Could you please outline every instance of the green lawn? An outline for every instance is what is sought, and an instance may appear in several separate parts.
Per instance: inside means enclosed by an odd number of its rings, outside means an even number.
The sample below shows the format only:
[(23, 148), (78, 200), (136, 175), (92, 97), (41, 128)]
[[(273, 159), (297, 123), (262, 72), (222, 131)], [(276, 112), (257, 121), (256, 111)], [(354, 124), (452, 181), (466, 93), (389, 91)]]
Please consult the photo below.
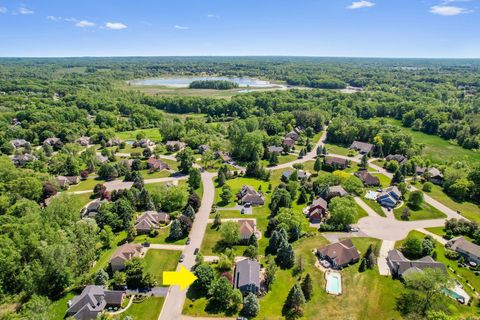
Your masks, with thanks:
[(98, 178), (94, 178), (90, 177), (85, 180), (80, 181), (80, 183), (76, 185), (71, 186), (68, 190), (67, 192), (82, 191), (89, 190), (93, 190), (93, 188), (98, 184), (107, 182), (105, 180)]
[(384, 160), (378, 159), (373, 161), (372, 160), (372, 164), (374, 164), (380, 167), (384, 167), (383, 166), (385, 162)]
[(158, 128), (151, 128), (147, 129), (140, 129), (132, 131), (118, 132), (117, 131), (116, 135), (119, 139), (124, 140), (136, 141), (136, 137), (138, 133), (144, 133), (147, 138), (154, 141), (158, 141), (162, 139), (160, 132)]
[[(442, 237), (446, 234), (445, 231), (444, 227), (432, 227), (430, 228), (425, 228), (425, 230), (426, 230), (437, 235)], [(463, 237), (468, 240), (473, 242), (474, 240), (468, 236), (464, 235)]]
[(346, 156), (348, 156), (349, 152), (353, 151), (347, 148), (340, 146), (326, 143), (325, 146), (327, 150), (328, 153), (341, 155)]
[(117, 250), (118, 246), (122, 244), (125, 240), (127, 234), (126, 231), (123, 231), (114, 236), (116, 237), (115, 238), (113, 242), (114, 244), (112, 248), (102, 251), (100, 255), (92, 269), (90, 270), (89, 274), (93, 274), (99, 270), (104, 268), (107, 267), (110, 258), (113, 253)]
[(152, 173), (148, 172), (150, 171), (146, 169), (144, 170), (139, 171), (140, 173), (140, 174), (144, 180), (160, 178), (165, 178), (170, 176), (171, 175), (169, 171), (165, 170), (160, 171), (156, 171)]
[(73, 292), (70, 292), (63, 295), (59, 298), (56, 300), (52, 302), (51, 309), (51, 319), (54, 320), (60, 320), (64, 319), (68, 306), (67, 304), (69, 300), (70, 300), (77, 294)]
[(160, 228), (162, 229), (158, 229), (159, 234), (155, 237), (151, 237), (145, 234), (139, 235), (135, 238), (134, 242), (139, 243), (149, 242), (153, 244), (167, 244), (184, 245), (186, 241), (186, 238), (174, 241), (172, 241), (168, 239), (169, 233), (170, 228)]
[(356, 216), (355, 223), (359, 221), (358, 220), (364, 217), (368, 216), (368, 213), (359, 205), (355, 202), (356, 212), (357, 212)]
[(382, 209), (380, 205), (379, 205), (377, 201), (369, 199), (363, 198), (361, 199), (378, 214), (383, 217), (386, 217), (385, 213)]
[(133, 320), (157, 320), (161, 312), (164, 301), (164, 297), (150, 297), (140, 302), (134, 302), (128, 310), (121, 314), (121, 318), (119, 319), (123, 319), (127, 316), (131, 316)]
[(70, 209), (77, 211), (79, 214), (81, 210), (81, 209), (91, 201), (93, 200), (89, 197), (93, 194), (91, 193), (75, 194), (71, 194), (65, 193), (65, 195), (71, 197), (75, 199), (77, 199), (75, 207)]
[[(425, 202), (424, 202), (419, 209), (414, 209), (411, 207), (409, 207), (410, 211), (410, 216), (409, 220), (418, 220), (435, 219), (446, 218), (446, 215), (442, 212)], [(405, 207), (407, 206), (405, 202), (403, 205), (393, 210), (396, 219), (401, 220), (401, 216)]]
[[(205, 256), (218, 255), (224, 251), (226, 247), (219, 246), (219, 242), (221, 239), (221, 235), (220, 231), (212, 228), (212, 224), (208, 224), (206, 230), (201, 247), (200, 252)], [(241, 256), (246, 248), (246, 246), (242, 246), (234, 246), (233, 248), (235, 251), (236, 255)]]
[[(426, 192), (429, 196), (445, 205), (446, 206), (458, 212), (462, 215), (468, 219), (473, 221), (480, 222), (480, 206), (470, 202), (458, 202), (454, 200), (446, 194), (445, 194), (440, 186), (434, 185), (431, 192)], [(421, 186), (418, 188), (421, 189)]]
[(163, 286), (163, 271), (175, 271), (182, 251), (149, 249), (144, 259), (146, 268), (144, 269), (148, 272), (151, 273), (156, 280), (158, 286)]
[(378, 177), (382, 188), (386, 188), (386, 187), (390, 186), (391, 182), (391, 179), (383, 174), (371, 174), (374, 176)]
[(426, 158), (438, 163), (461, 161), (467, 161), (473, 164), (480, 162), (480, 152), (467, 149), (465, 149), (446, 140), (438, 136), (430, 135), (417, 131), (411, 130), (413, 129), (403, 127), (400, 120), (385, 118), (389, 124), (398, 126), (400, 130), (411, 134), (415, 143), (420, 143), (424, 145), (423, 154)]

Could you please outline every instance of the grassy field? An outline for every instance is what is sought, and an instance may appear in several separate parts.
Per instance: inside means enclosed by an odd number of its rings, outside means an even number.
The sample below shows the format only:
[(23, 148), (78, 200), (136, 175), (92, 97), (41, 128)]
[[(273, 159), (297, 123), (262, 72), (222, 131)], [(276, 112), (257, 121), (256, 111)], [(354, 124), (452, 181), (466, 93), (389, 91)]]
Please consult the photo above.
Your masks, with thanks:
[[(140, 133), (144, 133), (146, 137), (147, 138), (153, 141), (160, 141), (162, 137), (158, 128), (150, 128), (148, 129), (142, 129), (130, 131), (118, 132), (116, 134), (117, 137), (122, 140), (136, 141), (136, 135)], [(144, 150), (140, 148), (136, 148), (141, 151)], [(122, 152), (124, 151), (119, 151)]]
[[(446, 194), (445, 194), (440, 186), (434, 185), (431, 192), (426, 192), (429, 196), (445, 205), (446, 206), (458, 212), (462, 215), (468, 219), (473, 221), (480, 222), (480, 206), (470, 202), (458, 202), (454, 200)], [(421, 189), (421, 185), (419, 188)]]
[(56, 300), (52, 302), (51, 309), (51, 319), (54, 320), (61, 320), (65, 318), (65, 315), (68, 308), (68, 304), (67, 306), (68, 301), (72, 299), (77, 293), (72, 292), (68, 292)]
[(382, 209), (380, 205), (379, 205), (377, 201), (369, 199), (363, 198), (361, 199), (378, 214), (383, 217), (386, 217), (385, 213)]
[[(437, 235), (442, 237), (446, 234), (445, 231), (444, 227), (432, 227), (430, 228), (425, 228), (425, 230), (426, 230)], [(468, 240), (473, 242), (474, 240), (468, 236), (464, 235), (463, 237)]]
[(156, 280), (158, 286), (163, 286), (163, 271), (175, 271), (182, 251), (149, 249), (144, 259), (146, 268), (144, 269), (148, 272), (151, 273)]
[[(446, 218), (446, 215), (442, 212), (425, 202), (424, 202), (419, 209), (415, 209), (409, 206), (410, 212), (410, 216), (409, 220), (418, 220), (435, 219)], [(405, 202), (403, 205), (393, 210), (396, 219), (401, 220), (401, 216), (406, 206)]]
[(325, 146), (327, 150), (328, 153), (338, 154), (339, 155), (348, 156), (349, 152), (351, 152), (351, 150), (347, 149), (347, 148), (336, 145), (326, 143)]
[(123, 319), (127, 316), (131, 317), (135, 320), (139, 319), (144, 320), (155, 320), (159, 317), (164, 301), (164, 297), (150, 297), (140, 302), (134, 302), (130, 308), (121, 315), (121, 319)]
[(374, 176), (378, 177), (382, 188), (386, 188), (386, 187), (390, 186), (391, 182), (391, 179), (383, 174), (371, 174)]
[(152, 173), (149, 172), (149, 170), (142, 170), (141, 169), (140, 174), (144, 180), (160, 178), (165, 178), (170, 176), (171, 174), (169, 171), (165, 170), (160, 171), (156, 171)]
[(390, 119), (386, 119), (388, 124), (398, 126), (400, 130), (411, 134), (414, 139), (414, 142), (424, 144), (423, 155), (434, 162), (440, 163), (447, 162), (451, 162), (465, 160), (471, 163), (476, 163), (480, 162), (480, 152), (476, 152), (468, 149), (465, 149), (438, 136), (430, 135), (417, 131), (411, 130), (413, 129), (402, 127), (401, 120)]
[(71, 186), (68, 190), (68, 192), (81, 191), (89, 190), (93, 190), (96, 184), (103, 183), (107, 182), (97, 177), (90, 177), (86, 179), (81, 181), (76, 185)]

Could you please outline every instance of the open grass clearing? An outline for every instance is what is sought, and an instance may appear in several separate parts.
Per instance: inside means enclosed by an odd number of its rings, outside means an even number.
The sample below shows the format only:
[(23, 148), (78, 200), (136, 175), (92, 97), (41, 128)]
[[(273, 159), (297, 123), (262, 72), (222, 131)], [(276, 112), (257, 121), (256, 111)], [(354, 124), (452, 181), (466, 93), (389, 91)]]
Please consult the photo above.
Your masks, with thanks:
[(173, 250), (165, 250), (149, 249), (146, 254), (144, 258), (145, 266), (145, 270), (151, 274), (157, 282), (157, 286), (163, 286), (163, 271), (175, 271), (178, 263), (179, 258), (182, 252)]
[(396, 219), (401, 220), (402, 212), (403, 214), (404, 209), (408, 207), (410, 215), (409, 220), (418, 220), (437, 219), (446, 218), (446, 215), (442, 212), (425, 202), (418, 208), (413, 208), (409, 206), (405, 202), (399, 207), (394, 209), (393, 211)]
[(149, 297), (139, 302), (134, 302), (128, 310), (121, 314), (121, 320), (128, 316), (135, 320), (139, 319), (144, 320), (157, 320), (160, 314), (165, 298), (161, 297)]

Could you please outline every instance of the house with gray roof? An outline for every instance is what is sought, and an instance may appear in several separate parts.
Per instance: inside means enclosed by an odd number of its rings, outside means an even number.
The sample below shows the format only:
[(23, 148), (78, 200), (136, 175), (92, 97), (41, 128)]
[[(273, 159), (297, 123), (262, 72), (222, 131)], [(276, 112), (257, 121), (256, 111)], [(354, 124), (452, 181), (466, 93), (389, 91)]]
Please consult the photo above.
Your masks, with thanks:
[(358, 141), (354, 141), (349, 148), (359, 152), (361, 154), (368, 154), (372, 151), (373, 147), (373, 145), (369, 143)]
[(416, 166), (416, 174), (424, 176), (426, 180), (430, 181), (435, 184), (439, 185), (443, 184), (444, 177), (441, 171), (438, 169), (434, 167), (429, 168)]
[(24, 139), (13, 139), (15, 140), (11, 140), (10, 143), (13, 147), (17, 149), (18, 148), (25, 147), (30, 143)]
[(398, 202), (399, 202), (402, 195), (402, 194), (398, 188), (398, 187), (394, 186), (390, 186), (384, 190), (379, 194), (377, 198), (377, 202), (382, 206), (390, 209), (396, 206)]
[(257, 294), (260, 289), (260, 265), (258, 261), (250, 259), (244, 259), (237, 262), (235, 267), (234, 274), (234, 288), (238, 289), (244, 294), (252, 293)]
[(111, 268), (113, 272), (125, 269), (125, 263), (135, 257), (141, 257), (143, 254), (143, 249), (142, 245), (133, 243), (128, 243), (119, 247), (112, 256), (109, 261)]
[(267, 150), (269, 154), (275, 153), (280, 154), (283, 152), (283, 147), (279, 146), (269, 146), (268, 145)]
[(125, 297), (126, 293), (123, 291), (115, 291), (105, 290), (105, 287), (94, 285), (87, 285), (80, 295), (76, 296), (68, 302), (68, 306), (67, 315), (79, 320), (85, 320), (96, 319), (99, 314), (107, 307), (113, 307), (120, 308)]
[(296, 171), (297, 173), (297, 179), (300, 180), (304, 179), (304, 178), (308, 179), (310, 177), (310, 173), (306, 171), (302, 170), (287, 170), (282, 173), (282, 177), (287, 180), (289, 180), (292, 173)]
[(480, 246), (477, 245), (467, 240), (463, 237), (458, 237), (452, 239), (447, 242), (446, 247), (458, 253), (464, 257), (469, 261), (476, 263), (477, 265), (480, 264)]
[(410, 260), (405, 257), (399, 250), (394, 249), (389, 251), (387, 255), (387, 263), (390, 269), (393, 276), (397, 277), (401, 277), (407, 274), (415, 272), (420, 272), (423, 270), (428, 268), (433, 269), (439, 269), (446, 273), (446, 269), (445, 265), (436, 261), (430, 256), (426, 256), (420, 259), (416, 260)]
[(348, 192), (340, 185), (335, 185), (337, 186), (333, 186), (329, 187), (328, 194), (328, 199), (330, 199), (338, 196), (341, 197), (348, 195)]
[(249, 203), (253, 205), (262, 205), (266, 202), (265, 201), (263, 194), (255, 190), (253, 187), (245, 185), (240, 191), (237, 195), (237, 197), (240, 203), (243, 204)]
[(380, 181), (378, 177), (371, 174), (366, 170), (361, 170), (354, 173), (354, 175), (360, 179), (364, 185), (365, 186), (369, 187), (370, 186), (380, 186)]
[(165, 145), (166, 149), (171, 152), (176, 151), (178, 151), (186, 147), (186, 143), (179, 141), (167, 141)]
[(398, 154), (391, 155), (393, 154), (389, 155), (384, 159), (387, 161), (395, 161), (402, 165), (407, 161), (407, 159), (404, 155)]
[(135, 227), (138, 233), (146, 233), (150, 232), (150, 230), (159, 228), (160, 224), (168, 224), (170, 216), (166, 213), (162, 212), (150, 211), (146, 211), (139, 216), (136, 221)]

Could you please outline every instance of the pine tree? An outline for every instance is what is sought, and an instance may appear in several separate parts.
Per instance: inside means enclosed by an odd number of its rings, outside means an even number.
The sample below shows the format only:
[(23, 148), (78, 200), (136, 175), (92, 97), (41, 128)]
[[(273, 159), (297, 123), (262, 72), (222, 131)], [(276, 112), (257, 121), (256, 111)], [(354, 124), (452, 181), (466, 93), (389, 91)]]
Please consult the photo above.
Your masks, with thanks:
[(317, 173), (318, 172), (322, 169), (322, 163), (321, 158), (317, 158), (315, 161), (314, 165), (314, 169)]
[(215, 217), (214, 218), (213, 227), (216, 228), (220, 226), (221, 224), (221, 217), (219, 213), (216, 213)]
[(360, 167), (363, 169), (367, 169), (368, 167), (368, 158), (366, 154), (364, 154), (361, 159)]
[(184, 215), (192, 219), (193, 220), (194, 220), (195, 214), (195, 212), (193, 208), (189, 205), (188, 205), (184, 211), (183, 214)]
[(182, 226), (179, 220), (177, 219), (173, 221), (170, 227), (170, 231), (169, 238), (176, 240), (181, 239), (183, 236), (183, 231)]
[(288, 242), (284, 241), (280, 244), (280, 245), (278, 249), (277, 258), (276, 260), (279, 266), (284, 269), (288, 269), (293, 267), (295, 262), (295, 258), (294, 253), (292, 246)]
[(217, 182), (219, 187), (221, 187), (225, 184), (226, 180), (225, 173), (224, 175), (223, 171), (220, 171), (218, 175)]
[(327, 153), (327, 150), (325, 146), (325, 144), (322, 149), (323, 156), (324, 155), (328, 154)]
[(249, 318), (253, 318), (257, 316), (259, 312), (260, 308), (259, 301), (256, 295), (252, 293), (249, 293), (245, 299), (243, 308), (241, 312), (242, 315)]
[(309, 273), (308, 273), (303, 280), (301, 284), (301, 288), (305, 298), (307, 301), (310, 300), (313, 294), (313, 285), (311, 277)]
[(303, 204), (307, 202), (308, 200), (308, 196), (306, 191), (305, 188), (301, 188), (299, 196), (297, 202), (297, 204)]
[(274, 152), (270, 154), (269, 160), (269, 164), (270, 166), (274, 166), (278, 165), (279, 162), (277, 153), (275, 152)]
[(256, 236), (254, 235), (256, 234), (252, 234), (249, 239), (248, 241), (248, 245), (252, 245), (258, 248), (258, 241)]
[(321, 154), (322, 156), (322, 149), (319, 145), (316, 149), (316, 154), (318, 158)]
[(288, 314), (289, 314), (294, 317), (301, 317), (303, 313), (302, 308), (302, 307), (306, 302), (305, 297), (299, 284), (297, 283), (296, 283), (289, 292), (289, 293), (285, 302), (285, 309), (288, 310)]
[(401, 173), (399, 169), (397, 169), (397, 172), (396, 170), (392, 179), (392, 184), (397, 184), (405, 181), (404, 177)]

